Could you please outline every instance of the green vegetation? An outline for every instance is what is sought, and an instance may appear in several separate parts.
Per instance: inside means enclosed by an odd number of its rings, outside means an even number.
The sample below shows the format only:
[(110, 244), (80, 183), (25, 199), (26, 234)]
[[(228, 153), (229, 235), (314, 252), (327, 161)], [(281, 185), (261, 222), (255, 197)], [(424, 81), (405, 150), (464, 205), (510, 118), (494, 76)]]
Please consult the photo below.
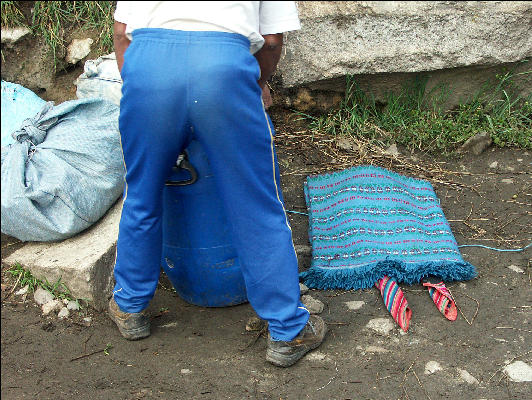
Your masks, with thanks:
[(24, 15), (17, 6), (15, 1), (1, 1), (1, 26), (4, 27), (9, 28), (17, 26), (25, 26), (25, 20)]
[[(65, 29), (79, 28), (83, 30), (94, 30), (100, 33), (97, 43), (98, 51), (103, 54), (111, 52), (113, 48), (113, 15), (115, 7), (115, 1), (39, 1), (31, 2), (9, 1), (1, 1), (2, 27), (24, 26), (30, 28), (33, 35), (43, 38), (48, 45), (54, 60), (54, 67), (57, 67), (58, 53), (66, 48), (65, 37)], [(28, 3), (32, 5), (32, 10), (24, 13), (24, 8), (29, 8)]]
[[(383, 146), (395, 142), (411, 149), (418, 149), (449, 154), (469, 138), (480, 132), (489, 132), (495, 144), (499, 146), (516, 146), (532, 150), (532, 93), (525, 98), (518, 96), (513, 81), (514, 73), (507, 72), (486, 83), (480, 91), (451, 111), (441, 111), (451, 89), (443, 85), (426, 91), (427, 78), (422, 76), (409, 83), (398, 93), (390, 93), (382, 104), (359, 87), (353, 77), (348, 77), (346, 94), (340, 108), (326, 115), (315, 116), (299, 113), (309, 120), (311, 131), (327, 133), (333, 135), (347, 135), (368, 139)], [(113, 23), (114, 1), (37, 1), (33, 2), (1, 1), (2, 27), (27, 26), (35, 36), (43, 37), (49, 47), (54, 59), (54, 67), (58, 67), (58, 54), (65, 49), (65, 31), (74, 28), (88, 29), (99, 32), (98, 51), (102, 54), (113, 51)], [(519, 75), (532, 75), (530, 70)]]
[[(324, 132), (331, 135), (347, 135), (371, 140), (375, 144), (385, 146), (393, 142), (404, 145), (411, 149), (419, 149), (431, 152), (440, 152), (448, 155), (469, 138), (480, 132), (489, 132), (495, 145), (500, 146), (516, 146), (532, 150), (532, 93), (525, 98), (519, 96), (513, 81), (514, 75), (510, 71), (486, 83), (480, 91), (451, 111), (441, 111), (442, 107), (449, 95), (449, 87), (442, 85), (426, 91), (427, 78), (419, 77), (405, 85), (399, 93), (389, 93), (384, 104), (378, 103), (372, 95), (364, 92), (352, 77), (348, 77), (346, 95), (339, 108), (326, 115), (314, 116), (299, 113), (310, 122), (311, 132)], [(520, 74), (530, 75), (532, 70)]]
[(20, 264), (14, 264), (8, 271), (17, 282), (18, 286), (23, 287), (28, 286), (28, 291), (31, 293), (40, 287), (54, 295), (54, 297), (60, 299), (75, 300), (66, 286), (60, 279), (52, 285), (47, 280), (43, 281), (35, 278), (30, 271), (25, 270)]

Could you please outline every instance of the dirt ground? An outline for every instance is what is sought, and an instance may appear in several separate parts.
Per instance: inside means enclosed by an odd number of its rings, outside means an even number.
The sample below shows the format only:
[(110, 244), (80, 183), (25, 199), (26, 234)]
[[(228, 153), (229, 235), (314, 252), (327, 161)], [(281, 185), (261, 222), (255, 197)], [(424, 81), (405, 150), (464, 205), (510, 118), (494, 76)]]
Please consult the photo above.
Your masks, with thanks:
[[(421, 285), (402, 286), (413, 313), (410, 330), (405, 335), (397, 327), (387, 334), (380, 334), (366, 327), (370, 319), (390, 318), (377, 289), (353, 291), (310, 291), (311, 295), (325, 303), (323, 317), (329, 325), (329, 332), (323, 345), (289, 369), (276, 368), (265, 361), (266, 337), (245, 330), (246, 320), (255, 314), (248, 304), (225, 308), (203, 308), (187, 304), (178, 297), (163, 276), (150, 309), (152, 316), (152, 336), (137, 342), (126, 342), (106, 315), (87, 308), (65, 320), (43, 316), (30, 294), (25, 300), (12, 291), (14, 282), (2, 264), (1, 363), (1, 394), (3, 399), (40, 398), (49, 399), (149, 399), (519, 399), (532, 398), (532, 382), (512, 382), (503, 371), (504, 364), (520, 360), (532, 366), (532, 248), (522, 252), (497, 252), (481, 248), (462, 248), (463, 257), (478, 268), (479, 276), (470, 282), (448, 284), (461, 311), (456, 322), (447, 321), (439, 312)], [(339, 149), (333, 143), (325, 144), (299, 132), (306, 127), (291, 113), (275, 108), (271, 115), (278, 132), (276, 139), (285, 201), (287, 210), (304, 212), (303, 183), (307, 175), (371, 162), (407, 175), (429, 179), (433, 184), (459, 244), (479, 244), (510, 249), (521, 248), (532, 242), (532, 153), (514, 149), (489, 149), (481, 155), (450, 159), (419, 153), (411, 154), (403, 149), (400, 159), (370, 155), (363, 158), (357, 153)], [(40, 96), (58, 102), (76, 97), (72, 82), (83, 70), (79, 68), (59, 79), (61, 83)], [(308, 246), (308, 218), (302, 215), (290, 213), (295, 245)], [(2, 257), (23, 244), (2, 234)], [(432, 374), (424, 373), (428, 361), (437, 361), (442, 369)], [(301, 252), (300, 271), (309, 267), (310, 253)], [(359, 310), (351, 310), (346, 303), (355, 301), (365, 302)], [(499, 162), (496, 169), (487, 167), (494, 161)], [(82, 320), (91, 316), (90, 325)]]

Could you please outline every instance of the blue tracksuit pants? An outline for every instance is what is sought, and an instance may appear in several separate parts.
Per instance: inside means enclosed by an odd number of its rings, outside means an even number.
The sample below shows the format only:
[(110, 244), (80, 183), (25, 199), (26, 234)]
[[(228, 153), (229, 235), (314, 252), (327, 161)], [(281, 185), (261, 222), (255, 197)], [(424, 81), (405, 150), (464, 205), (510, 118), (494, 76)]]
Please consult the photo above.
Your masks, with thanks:
[(224, 205), (243, 272), (249, 301), (259, 316), (268, 321), (273, 340), (292, 340), (306, 324), (309, 314), (300, 301), (297, 261), (290, 228), (283, 204), (273, 139), (274, 131), (261, 101), (261, 90), (257, 83), (260, 73), (259, 65), (249, 50), (249, 40), (242, 35), (218, 32), (192, 32), (146, 28), (133, 31), (133, 40), (127, 50), (122, 71), (123, 83), (119, 124), (126, 171), (126, 185), (117, 246), (117, 255), (114, 273), (116, 283), (114, 294), (117, 303), (124, 312), (138, 312), (146, 308), (153, 296), (158, 282), (162, 247), (162, 196), (164, 184), (191, 134), (201, 143), (207, 154), (215, 176), (217, 188)]

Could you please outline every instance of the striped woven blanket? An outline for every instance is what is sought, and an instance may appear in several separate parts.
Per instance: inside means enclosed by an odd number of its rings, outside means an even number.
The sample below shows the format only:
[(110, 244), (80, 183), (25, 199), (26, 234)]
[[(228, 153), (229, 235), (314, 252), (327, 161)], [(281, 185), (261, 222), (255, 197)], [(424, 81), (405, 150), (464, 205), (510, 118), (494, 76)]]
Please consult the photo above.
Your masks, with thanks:
[(342, 171), (321, 175), (309, 176), (305, 182), (304, 189), (309, 216), (309, 235), (312, 246), (311, 268), (300, 275), (308, 287), (320, 289), (352, 289), (369, 288), (386, 275), (401, 283), (418, 283), (423, 277), (434, 275), (445, 281), (468, 280), (476, 276), (475, 267), (462, 259), (455, 239), (431, 184), (427, 181), (406, 177), (383, 168), (371, 166), (359, 166)]

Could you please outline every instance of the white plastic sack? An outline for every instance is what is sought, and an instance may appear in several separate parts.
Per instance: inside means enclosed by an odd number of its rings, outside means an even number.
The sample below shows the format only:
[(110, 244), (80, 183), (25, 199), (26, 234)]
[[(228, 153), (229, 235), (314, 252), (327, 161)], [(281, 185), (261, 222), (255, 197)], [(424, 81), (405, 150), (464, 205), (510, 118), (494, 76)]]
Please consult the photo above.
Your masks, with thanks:
[(118, 68), (114, 52), (110, 54), (102, 56), (95, 60), (89, 60), (85, 62), (84, 68), (84, 72), (78, 77), (74, 83), (77, 87), (76, 96), (79, 98), (102, 98), (112, 102), (119, 106), (121, 97), (122, 80)]
[(19, 130), (13, 133), (16, 142), (1, 149), (1, 231), (22, 241), (51, 241), (64, 239), (84, 230), (100, 219), (122, 193), (125, 173), (118, 129), (119, 108), (110, 102), (99, 99), (79, 99), (65, 102), (55, 107), (50, 101), (32, 118), (25, 120)]
[(21, 124), (24, 120), (33, 116), (44, 106), (45, 101), (30, 90), (18, 84), (5, 81), (1, 81), (1, 146), (5, 146), (15, 141), (11, 135), (15, 130), (19, 128)]

